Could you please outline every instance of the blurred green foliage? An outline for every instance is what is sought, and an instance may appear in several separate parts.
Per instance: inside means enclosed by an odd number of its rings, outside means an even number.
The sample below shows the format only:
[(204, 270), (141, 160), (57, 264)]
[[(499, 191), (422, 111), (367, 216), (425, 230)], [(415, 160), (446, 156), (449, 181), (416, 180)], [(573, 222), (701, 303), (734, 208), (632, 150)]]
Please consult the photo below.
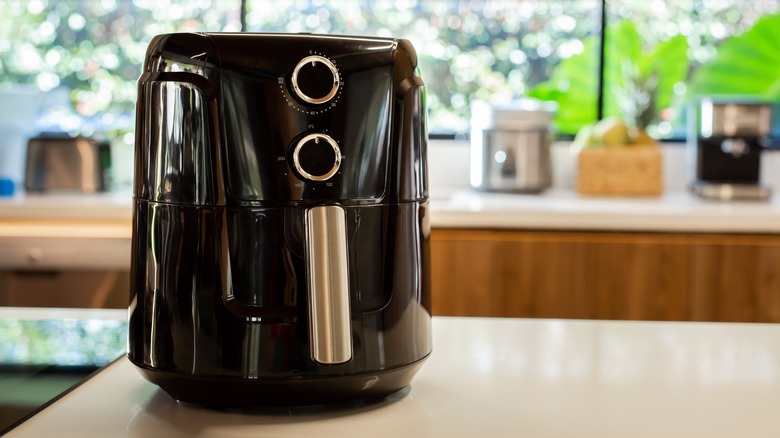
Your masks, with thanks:
[(94, 366), (103, 366), (124, 354), (126, 350), (126, 337), (127, 325), (126, 321), (93, 319), (89, 320), (65, 319), (56, 320), (14, 319), (1, 319), (0, 324), (0, 364), (33, 365)]
[(328, 1), (308, 0), (278, 0), (270, 6), (268, 0), (248, 0), (247, 26), (249, 31), (327, 33), (392, 37), (409, 39), (417, 50), (422, 77), (428, 88), (429, 131), (439, 133), (464, 133), (470, 129), (470, 102), (476, 99), (487, 101), (503, 102), (524, 96), (528, 90), (548, 78), (562, 61), (583, 51), (583, 42), (596, 28), (599, 0), (513, 0), (451, 1), (409, 0), (368, 2), (357, 0)]
[[(559, 101), (558, 129), (569, 134), (596, 118), (597, 37), (599, 0), (380, 0), (376, 1), (346, 0), (247, 0), (247, 28), (251, 31), (304, 32), (401, 37), (410, 39), (418, 51), (423, 78), (429, 87), (430, 132), (463, 134), (469, 130), (470, 102), (476, 99), (498, 102), (529, 95)], [(67, 105), (47, 110), (67, 126), (78, 126), (81, 119), (101, 119), (104, 126), (118, 126), (119, 115), (124, 115), (124, 131), (131, 131), (137, 80), (148, 43), (155, 34), (178, 31), (238, 31), (241, 24), (240, 0), (0, 0), (0, 85), (27, 84), (47, 94), (67, 93)], [(626, 87), (627, 70), (639, 78), (658, 75), (656, 101), (658, 126), (667, 125), (677, 112), (672, 109), (687, 96), (685, 79), (689, 68), (712, 62), (719, 44), (749, 28), (760, 16), (778, 12), (780, 0), (763, 0), (759, 2), (715, 2), (711, 0), (607, 1), (610, 25), (606, 77), (606, 115), (620, 112), (617, 96)], [(765, 63), (777, 66), (775, 45), (750, 47), (761, 37), (757, 35), (735, 43), (717, 63), (716, 73), (694, 75), (695, 91), (712, 92), (715, 82), (727, 83), (732, 70)], [(768, 19), (760, 32), (767, 33), (779, 25)], [(757, 87), (758, 72), (745, 82)], [(757, 56), (766, 61), (745, 60)]]
[(694, 73), (689, 86), (690, 96), (717, 95), (750, 95), (770, 101), (780, 103), (780, 13), (778, 14), (765, 16), (758, 20), (752, 28), (743, 34), (729, 39), (719, 48), (713, 61), (701, 67)]
[[(685, 81), (689, 66), (686, 37), (679, 35), (675, 36), (652, 47), (648, 47), (631, 20), (623, 20), (607, 27), (606, 32), (604, 78), (604, 117), (636, 118), (641, 110), (630, 106), (651, 105), (655, 108), (655, 116), (659, 118), (661, 112), (675, 103), (675, 86)], [(585, 40), (585, 50), (580, 54), (563, 61), (548, 81), (529, 91), (531, 97), (558, 102), (560, 108), (555, 121), (560, 132), (573, 134), (596, 119), (598, 68), (595, 60), (599, 52), (598, 38), (594, 36)], [(649, 85), (652, 89), (643, 89), (642, 84)]]
[[(240, 5), (238, 1), (168, 0), (0, 0), (0, 84), (30, 84), (44, 93), (57, 90), (66, 90), (72, 106), (62, 109), (61, 117), (89, 118), (109, 114), (133, 114), (137, 92), (136, 85), (148, 43), (155, 34), (177, 31), (240, 29)], [(116, 120), (115, 116), (106, 120)]]
[(573, 134), (583, 127), (597, 120), (598, 102), (598, 64), (599, 38), (591, 37), (584, 40), (584, 51), (562, 62), (553, 73), (548, 81), (542, 82), (528, 92), (528, 96), (545, 101), (555, 101), (558, 105), (558, 110), (554, 119), (558, 132)]

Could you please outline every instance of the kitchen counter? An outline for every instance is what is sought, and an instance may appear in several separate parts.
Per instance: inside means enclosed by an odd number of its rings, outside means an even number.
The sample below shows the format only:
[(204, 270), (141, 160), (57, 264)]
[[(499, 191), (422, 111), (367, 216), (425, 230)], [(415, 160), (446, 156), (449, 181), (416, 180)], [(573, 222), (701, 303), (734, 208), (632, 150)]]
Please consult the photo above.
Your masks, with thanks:
[(732, 233), (780, 233), (780, 196), (775, 195), (768, 201), (750, 201), (720, 202), (702, 199), (688, 192), (668, 192), (658, 197), (608, 197), (584, 196), (570, 190), (552, 189), (537, 195), (486, 193), (469, 190), (458, 190), (432, 201), (432, 226), (439, 228), (533, 229), (589, 231), (692, 232)]
[[(780, 235), (780, 155), (778, 151), (764, 151), (761, 163), (762, 183), (774, 193), (768, 202), (754, 201), (722, 202), (703, 200), (687, 190), (690, 167), (687, 147), (680, 144), (666, 144), (662, 149), (664, 156), (664, 195), (657, 197), (614, 197), (582, 196), (574, 191), (576, 167), (568, 142), (556, 142), (552, 145), (553, 187), (538, 195), (507, 194), (479, 192), (469, 189), (470, 143), (462, 140), (430, 140), (428, 155), (432, 227), (441, 228), (598, 231), (743, 233), (755, 234), (768, 233)], [(120, 234), (128, 237), (132, 212), (132, 195), (130, 187), (122, 187), (120, 191), (86, 196), (64, 192), (40, 195), (19, 192), (12, 198), (0, 198), (0, 238), (27, 232), (17, 226), (11, 230), (7, 225), (14, 222), (63, 223), (76, 226), (81, 222), (89, 222), (85, 234), (98, 225), (108, 225), (97, 232)], [(43, 234), (52, 232), (40, 227), (35, 232)], [(71, 227), (70, 232), (80, 232)]]
[[(538, 195), (479, 192), (468, 189), (432, 188), (431, 193), (431, 225), (436, 228), (554, 229), (688, 232), (692, 231), (713, 232), (780, 233), (780, 194), (773, 195), (769, 201), (746, 201), (720, 202), (701, 199), (689, 192), (673, 191), (657, 197), (610, 197), (584, 196), (568, 189), (550, 189)], [(10, 198), (0, 198), (0, 237), (20, 232), (19, 228), (10, 228), (11, 224), (57, 223), (67, 225), (124, 225), (129, 229), (132, 212), (132, 194), (127, 192), (92, 195), (61, 194), (45, 195), (20, 195)], [(118, 235), (129, 236), (129, 232), (123, 233), (117, 230)]]
[(10, 197), (0, 197), (0, 224), (6, 221), (21, 220), (28, 220), (45, 221), (49, 220), (68, 221), (99, 221), (104, 222), (121, 221), (128, 222), (132, 215), (132, 193), (128, 190), (87, 194), (66, 191), (43, 194), (33, 194), (20, 192)]
[[(594, 197), (581, 196), (571, 190), (551, 189), (539, 195), (484, 193), (466, 189), (448, 190), (432, 189), (430, 225), (434, 228), (598, 231), (741, 233), (756, 234), (780, 234), (780, 195), (775, 195), (767, 202), (736, 202), (726, 203), (703, 200), (686, 191), (669, 192), (659, 197), (638, 198)], [(0, 198), (0, 267), (50, 269), (59, 269), (88, 266), (97, 268), (122, 269), (129, 265), (129, 241), (131, 237), (132, 195), (128, 192), (93, 195), (59, 194), (49, 195), (18, 195), (11, 198)]]
[(130, 192), (110, 192), (85, 195), (76, 193), (30, 194), (19, 193), (12, 197), (0, 197), (0, 268), (21, 269), (115, 269), (126, 270), (130, 263), (130, 242), (132, 231), (132, 196)]
[(434, 353), (409, 387), (381, 401), (331, 407), (257, 410), (250, 412), (220, 412), (177, 402), (146, 380), (123, 358), (7, 434), (9, 438), (52, 436), (170, 437), (345, 436), (399, 437), (506, 436), (558, 437), (695, 437), (776, 436), (780, 426), (780, 331), (779, 325), (538, 320), (435, 317), (434, 322)]

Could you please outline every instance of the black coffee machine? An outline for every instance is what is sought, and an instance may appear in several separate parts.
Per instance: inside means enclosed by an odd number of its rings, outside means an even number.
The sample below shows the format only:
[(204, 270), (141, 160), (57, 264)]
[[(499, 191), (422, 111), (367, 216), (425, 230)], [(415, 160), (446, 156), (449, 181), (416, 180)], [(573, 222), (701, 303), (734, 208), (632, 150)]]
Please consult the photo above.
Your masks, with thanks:
[(426, 166), (427, 141), (424, 84), (418, 75), (416, 53), (407, 40), (298, 34), (199, 33), (159, 35), (150, 44), (140, 80), (137, 119), (129, 345), (128, 357), (146, 377), (179, 400), (217, 407), (239, 407), (317, 404), (385, 396), (406, 386), (431, 351), (431, 321), (429, 283), (429, 217)]
[(762, 150), (770, 145), (772, 118), (770, 105), (754, 101), (722, 100), (707, 98), (700, 101), (697, 113), (692, 114), (691, 122), (695, 121), (697, 129), (689, 133), (689, 141), (694, 154), (695, 170), (695, 179), (692, 185), (693, 192), (705, 198), (724, 200), (741, 199), (767, 200), (770, 194), (769, 188), (760, 184), (760, 160)]

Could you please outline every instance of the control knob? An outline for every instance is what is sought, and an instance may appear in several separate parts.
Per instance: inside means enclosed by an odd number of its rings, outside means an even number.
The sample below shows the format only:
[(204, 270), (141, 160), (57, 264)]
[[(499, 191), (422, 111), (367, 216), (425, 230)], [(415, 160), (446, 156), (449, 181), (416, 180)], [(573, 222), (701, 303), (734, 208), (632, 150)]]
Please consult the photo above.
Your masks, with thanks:
[(322, 133), (313, 133), (307, 135), (300, 139), (294, 148), (292, 158), (295, 169), (305, 178), (312, 181), (324, 181), (336, 174), (339, 169), (342, 160), (340, 149), (338, 145), (334, 139), (327, 135)]
[(304, 58), (296, 65), (293, 71), (291, 79), (292, 87), (295, 95), (306, 103), (318, 105), (326, 103), (336, 96), (340, 83), (340, 79), (338, 70), (331, 60), (319, 55), (312, 55)]

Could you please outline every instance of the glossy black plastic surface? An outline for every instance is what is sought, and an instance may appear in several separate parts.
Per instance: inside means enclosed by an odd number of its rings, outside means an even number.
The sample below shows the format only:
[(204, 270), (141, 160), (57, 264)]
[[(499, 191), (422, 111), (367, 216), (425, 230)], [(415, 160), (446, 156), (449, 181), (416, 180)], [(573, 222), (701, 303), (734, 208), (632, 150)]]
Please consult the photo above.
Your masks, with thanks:
[(727, 137), (698, 138), (696, 172), (697, 179), (702, 181), (742, 183), (758, 183), (760, 178), (760, 156), (763, 148), (760, 137), (750, 137), (742, 138), (748, 148), (746, 153), (735, 156), (730, 153), (723, 151), (721, 146), (723, 142), (731, 139)]
[[(135, 193), (138, 197), (157, 201), (209, 205), (232, 203), (247, 205), (267, 205), (296, 201), (337, 200), (350, 203), (368, 203), (417, 201), (427, 198), (425, 102), (424, 86), (416, 72), (416, 55), (408, 41), (391, 39), (271, 34), (174, 34), (159, 36), (151, 42), (139, 87), (137, 134), (139, 146)], [(291, 153), (297, 141), (308, 133), (326, 133), (338, 143), (343, 157), (339, 173), (325, 182), (301, 180), (291, 167)], [(313, 54), (329, 58), (339, 70), (340, 84), (338, 94), (324, 105), (302, 103), (291, 90), (291, 74), (298, 61)]]
[[(197, 376), (185, 376), (181, 374), (144, 367), (138, 367), (147, 379), (164, 387), (174, 398), (214, 408), (276, 407), (308, 405), (319, 405), (380, 398), (405, 388), (423, 363), (424, 359), (417, 362), (401, 367), (379, 372), (323, 378), (269, 379), (256, 380), (244, 379), (231, 379)], [(230, 398), (215, 396), (225, 393), (231, 394)]]
[[(425, 106), (424, 86), (416, 72), (416, 57), (409, 43), (403, 40), (305, 35), (257, 34), (174, 34), (157, 37), (150, 45), (139, 87), (129, 342), (128, 356), (151, 380), (179, 399), (219, 406), (306, 404), (381, 396), (406, 386), (431, 349)], [(323, 365), (312, 360), (310, 350), (304, 220), (306, 209), (319, 205), (340, 205), (345, 212), (353, 355), (347, 363)], [(290, 83), (292, 72), (301, 59), (313, 54), (327, 58), (339, 69), (338, 93), (325, 104), (311, 104), (297, 97)], [(292, 155), (297, 143), (311, 133), (324, 133), (335, 140), (342, 155), (338, 172), (321, 182), (307, 178), (295, 168)], [(306, 150), (304, 170), (327, 171), (319, 159), (335, 160), (332, 153)], [(305, 89), (312, 94), (321, 93), (326, 85), (319, 83)], [(304, 69), (303, 81), (314, 69)]]
[(369, 370), (378, 371), (400, 366), (419, 360), (430, 352), (430, 308), (427, 271), (429, 252), (426, 203), (346, 207), (350, 273), (354, 358), (346, 364), (322, 366), (310, 360), (300, 220), (302, 207), (230, 209), (182, 206), (137, 200), (136, 205), (132, 279), (135, 296), (131, 304), (129, 357), (137, 364), (191, 374), (232, 376), (246, 378), (353, 374)]

